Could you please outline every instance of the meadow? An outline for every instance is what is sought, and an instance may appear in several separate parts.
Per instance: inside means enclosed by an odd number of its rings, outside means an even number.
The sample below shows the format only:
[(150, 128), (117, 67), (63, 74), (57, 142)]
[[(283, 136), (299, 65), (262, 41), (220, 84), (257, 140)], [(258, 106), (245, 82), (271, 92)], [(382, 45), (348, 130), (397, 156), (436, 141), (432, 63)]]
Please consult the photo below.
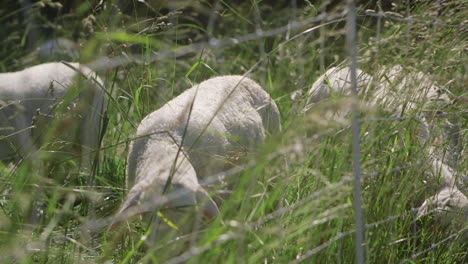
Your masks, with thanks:
[[(90, 65), (105, 82), (107, 105), (102, 127), (85, 129), (100, 129), (102, 136), (91, 187), (79, 170), (79, 162), (76, 157), (54, 160), (45, 147), (41, 159), (0, 164), (0, 263), (356, 263), (356, 227), (351, 118), (326, 119), (327, 113), (349, 105), (348, 99), (338, 98), (304, 113), (308, 91), (315, 80), (329, 68), (350, 63), (349, 46), (346, 42), (348, 5), (343, 1), (133, 1), (66, 1), (61, 3), (43, 0), (28, 5), (6, 0), (0, 7), (0, 72), (16, 71), (42, 62), (64, 60), (64, 53), (42, 58), (35, 51), (36, 44), (48, 39), (65, 38), (78, 42), (78, 55), (67, 52), (67, 59)], [(372, 76), (385, 65), (401, 65), (409, 72), (421, 71), (433, 75), (455, 100), (441, 112), (419, 109), (406, 113), (404, 118), (395, 118), (384, 109), (359, 107), (359, 167), (361, 171), (364, 253), (365, 263), (468, 263), (468, 226), (465, 221), (447, 228), (431, 217), (417, 218), (417, 209), (425, 199), (433, 195), (439, 183), (431, 174), (431, 167), (428, 163), (428, 148), (457, 152), (456, 174), (466, 178), (468, 167), (466, 151), (468, 117), (466, 106), (468, 27), (466, 1), (357, 1), (356, 49), (358, 67)], [(211, 77), (232, 74), (247, 75), (256, 81), (272, 96), (281, 113), (282, 133), (272, 136), (252, 154), (235, 159), (227, 180), (232, 188), (220, 208), (221, 214), (214, 222), (200, 229), (196, 238), (166, 239), (153, 246), (145, 243), (152, 230), (139, 216), (110, 228), (110, 219), (117, 212), (127, 193), (125, 183), (128, 147), (141, 120), (186, 89)], [(429, 114), (440, 127), (449, 122), (458, 129), (459, 143), (455, 148), (433, 136), (422, 146), (418, 140), (420, 116)], [(28, 225), (35, 204), (40, 204), (42, 209), (38, 225)], [(104, 227), (90, 231), (86, 228), (103, 223)], [(459, 188), (466, 193), (467, 181)], [(212, 192), (223, 191), (213, 187)]]

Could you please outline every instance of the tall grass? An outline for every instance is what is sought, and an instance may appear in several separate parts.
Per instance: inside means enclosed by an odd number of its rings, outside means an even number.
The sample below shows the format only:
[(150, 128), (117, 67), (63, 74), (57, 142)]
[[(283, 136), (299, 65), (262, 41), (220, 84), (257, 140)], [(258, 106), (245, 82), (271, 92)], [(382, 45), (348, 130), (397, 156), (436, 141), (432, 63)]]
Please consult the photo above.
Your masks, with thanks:
[[(192, 5), (181, 0), (167, 5), (159, 1), (131, 1), (127, 4), (114, 2), (83, 4), (71, 1), (51, 20), (45, 12), (57, 12), (56, 7), (32, 5), (38, 25), (22, 15), (20, 6), (0, 6), (0, 19), (5, 25), (0, 51), (0, 68), (4, 71), (13, 71), (38, 63), (38, 59), (26, 66), (21, 59), (29, 53), (26, 42), (17, 40), (28, 37), (30, 30), (39, 30), (41, 40), (57, 36), (76, 39), (81, 45), (80, 62), (90, 63), (102, 55), (123, 60), (117, 67), (99, 69), (98, 73), (105, 80), (108, 93), (107, 123), (95, 173), (95, 185), (90, 190), (78, 172), (78, 160), (56, 165), (54, 171), (48, 171), (42, 163), (26, 162), (16, 164), (0, 163), (0, 263), (77, 263), (88, 262), (143, 263), (147, 262), (192, 263), (351, 263), (355, 261), (355, 217), (353, 207), (353, 170), (350, 120), (325, 120), (326, 112), (347, 104), (347, 100), (339, 98), (305, 113), (301, 111), (311, 85), (327, 68), (348, 62), (345, 41), (345, 5), (306, 2), (282, 1), (268, 4), (264, 1), (202, 2)], [(82, 227), (94, 220), (107, 219), (117, 211), (126, 194), (125, 173), (128, 146), (141, 119), (187, 88), (210, 77), (225, 74), (243, 74), (248, 72), (271, 94), (281, 111), (283, 132), (273, 136), (250, 157), (237, 165), (246, 168), (228, 178), (233, 193), (224, 198), (219, 219), (201, 229), (196, 240), (169, 238), (155, 245), (147, 245), (145, 240), (152, 230), (138, 216), (123, 224), (88, 232)], [(428, 161), (427, 147), (441, 142), (430, 139), (427, 145), (420, 145), (417, 136), (421, 130), (417, 118), (394, 120), (382, 109), (366, 109), (360, 115), (360, 146), (364, 224), (364, 255), (366, 263), (398, 262), (467, 263), (467, 225), (449, 230), (431, 218), (416, 219), (416, 209), (438, 189)], [(423, 71), (433, 75), (455, 96), (466, 96), (466, 5), (462, 0), (442, 4), (413, 1), (407, 10), (404, 1), (396, 1), (391, 13), (378, 14), (380, 1), (357, 5), (357, 38), (358, 67), (372, 75), (385, 65), (399, 64), (409, 71)], [(458, 174), (466, 175), (466, 105), (459, 102), (444, 109), (447, 119), (460, 128), (461, 144), (457, 148), (461, 154), (456, 167)], [(39, 225), (28, 226), (34, 202), (42, 204)], [(56, 179), (64, 177), (79, 179), (68, 184)], [(407, 115), (416, 116), (422, 114), (419, 109)], [(448, 149), (442, 143), (435, 148)], [(303, 96), (292, 100), (301, 91)]]

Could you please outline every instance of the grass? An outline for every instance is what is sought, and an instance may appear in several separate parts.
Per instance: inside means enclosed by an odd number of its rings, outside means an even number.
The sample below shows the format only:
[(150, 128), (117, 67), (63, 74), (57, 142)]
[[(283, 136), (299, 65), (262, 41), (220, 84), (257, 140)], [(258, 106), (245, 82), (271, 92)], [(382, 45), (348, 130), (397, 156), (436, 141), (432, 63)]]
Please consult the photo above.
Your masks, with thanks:
[[(107, 113), (108, 121), (95, 172), (95, 186), (90, 190), (79, 173), (77, 160), (56, 164), (49, 170), (40, 162), (23, 162), (16, 167), (0, 162), (1, 199), (0, 204), (0, 263), (62, 263), (103, 262), (128, 263), (163, 262), (180, 263), (187, 259), (191, 263), (288, 263), (302, 260), (306, 263), (351, 263), (355, 259), (352, 183), (351, 130), (349, 124), (323, 120), (326, 111), (347, 103), (336, 97), (333, 103), (302, 113), (307, 91), (315, 80), (328, 68), (347, 62), (344, 24), (343, 20), (303, 34), (304, 30), (326, 22), (286, 30), (278, 34), (217, 48), (206, 47), (179, 57), (171, 56), (146, 64), (132, 63), (97, 72), (105, 81), (109, 93)], [(220, 218), (202, 229), (197, 240), (185, 244), (170, 239), (148, 247), (143, 239), (151, 234), (145, 222), (138, 219), (90, 234), (81, 230), (83, 223), (113, 215), (125, 197), (125, 173), (128, 145), (141, 119), (187, 88), (210, 77), (225, 74), (243, 74), (251, 70), (251, 78), (256, 80), (271, 94), (281, 111), (283, 132), (270, 138), (251, 158), (256, 164), (231, 177), (232, 193), (223, 203)], [(33, 25), (41, 40), (57, 36), (77, 39), (82, 46), (80, 61), (87, 63), (102, 55), (112, 57), (137, 55), (145, 59), (167, 50), (176, 52), (193, 43), (209, 43), (211, 36), (220, 39), (239, 38), (261, 27), (265, 32), (286, 25), (291, 19), (302, 20), (312, 18), (322, 12), (320, 5), (302, 4), (293, 10), (288, 1), (270, 5), (264, 1), (237, 3), (220, 1), (217, 13), (212, 13), (209, 3), (203, 1), (192, 7), (180, 0), (175, 9), (150, 1), (145, 4), (134, 0), (129, 6), (108, 2), (107, 7), (97, 4), (78, 5), (71, 1), (52, 19), (45, 14), (57, 10), (51, 7), (35, 8), (38, 24), (27, 24), (32, 20), (23, 17), (19, 6), (0, 6), (0, 21), (5, 21), (0, 50), (0, 67), (2, 71), (14, 71), (26, 67), (20, 59), (29, 53), (26, 39)], [(419, 125), (414, 119), (399, 121), (366, 121), (367, 115), (389, 117), (390, 113), (364, 111), (361, 126), (361, 151), (363, 202), (365, 229), (365, 258), (368, 263), (399, 263), (407, 260), (412, 263), (462, 263), (467, 261), (466, 224), (458, 229), (446, 229), (433, 219), (415, 220), (415, 210), (436, 188), (427, 159), (427, 147), (439, 143), (431, 139), (426, 147), (418, 144)], [(409, 71), (421, 71), (431, 73), (456, 96), (465, 95), (466, 77), (466, 5), (461, 1), (453, 1), (445, 6), (417, 2), (408, 10), (397, 1), (393, 12), (413, 17), (409, 23), (383, 17), (378, 28), (378, 18), (363, 14), (372, 4), (361, 5), (358, 11), (358, 67), (371, 74), (385, 65), (399, 64)], [(457, 103), (446, 109), (448, 120), (460, 128), (462, 141), (458, 148), (462, 154), (466, 146), (467, 117), (465, 104)], [(27, 226), (33, 202), (43, 203), (44, 211), (37, 226)], [(459, 158), (457, 173), (467, 175), (466, 154)], [(336, 5), (327, 9), (328, 14), (337, 14), (344, 7)], [(291, 95), (299, 90), (305, 94), (297, 101), (290, 100)], [(210, 30), (209, 19), (216, 19)], [(176, 252), (185, 252), (175, 259)], [(71, 179), (67, 185), (61, 179)], [(41, 62), (37, 59), (29, 65)]]

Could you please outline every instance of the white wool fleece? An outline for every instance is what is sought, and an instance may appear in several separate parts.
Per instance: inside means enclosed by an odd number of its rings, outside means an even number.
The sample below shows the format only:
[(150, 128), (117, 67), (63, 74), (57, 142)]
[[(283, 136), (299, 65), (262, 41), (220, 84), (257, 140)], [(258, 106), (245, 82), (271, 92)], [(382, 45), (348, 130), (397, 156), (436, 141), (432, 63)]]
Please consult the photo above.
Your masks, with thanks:
[[(103, 84), (102, 80), (90, 69), (77, 63), (68, 63), (73, 69), (63, 63), (54, 62), (37, 65), (17, 72), (0, 73), (0, 160), (25, 157), (39, 147), (38, 143), (49, 128), (49, 123), (55, 114), (54, 110), (61, 107), (73, 113), (73, 117), (63, 121), (63, 127), (67, 132), (60, 136), (67, 139), (74, 140), (78, 138), (79, 142), (70, 142), (81, 146), (82, 166), (90, 167), (91, 160), (90, 153), (98, 147), (100, 123), (105, 104), (104, 93), (101, 88)], [(78, 89), (84, 88), (70, 104), (60, 105), (64, 96), (71, 86), (79, 83)]]
[[(239, 76), (220, 76), (205, 81), (189, 89), (143, 119), (137, 130), (136, 140), (132, 142), (128, 156), (127, 179), (127, 187), (131, 190), (120, 212), (122, 212), (139, 203), (161, 199), (164, 188), (171, 172), (173, 172), (171, 186), (185, 194), (169, 202), (169, 206), (175, 207), (205, 202), (203, 209), (203, 215), (215, 218), (218, 210), (216, 205), (200, 185), (199, 180), (224, 170), (230, 164), (225, 160), (232, 153), (250, 151), (256, 146), (264, 141), (267, 134), (281, 131), (279, 110), (271, 97), (255, 82), (247, 77)], [(173, 166), (177, 156), (177, 164)]]

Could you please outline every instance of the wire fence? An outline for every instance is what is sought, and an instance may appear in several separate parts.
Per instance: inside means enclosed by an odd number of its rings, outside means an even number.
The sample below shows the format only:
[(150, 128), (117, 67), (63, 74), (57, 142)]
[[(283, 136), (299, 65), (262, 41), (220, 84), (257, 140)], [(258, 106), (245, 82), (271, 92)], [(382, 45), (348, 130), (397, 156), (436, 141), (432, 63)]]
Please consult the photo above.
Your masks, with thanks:
[[(233, 38), (219, 39), (213, 36), (214, 19), (210, 16), (208, 30), (210, 37), (209, 41), (192, 44), (175, 49), (163, 49), (144, 56), (126, 54), (113, 57), (101, 57), (87, 65), (94, 70), (109, 70), (130, 64), (147, 65), (170, 59), (178, 59), (187, 55), (196, 54), (208, 49), (217, 50), (255, 41), (259, 43), (261, 58), (245, 72), (245, 76), (258, 68), (282, 47), (295, 40), (314, 34), (322, 34), (325, 27), (333, 26), (346, 21), (346, 46), (349, 54), (351, 85), (354, 101), (358, 103), (358, 80), (357, 76), (359, 51), (356, 39), (358, 28), (356, 20), (360, 18), (377, 18), (376, 43), (381, 43), (382, 25), (383, 21), (390, 20), (406, 24), (414, 23), (452, 28), (460, 28), (464, 25), (454, 25), (441, 22), (437, 19), (431, 20), (416, 18), (408, 13), (404, 15), (393, 12), (385, 12), (381, 10), (355, 9), (355, 1), (349, 0), (345, 9), (335, 14), (329, 14), (322, 10), (317, 16), (301, 20), (296, 20), (296, 15), (292, 15), (293, 19), (287, 24), (268, 30), (262, 30), (260, 13), (256, 11), (255, 32)], [(337, 234), (318, 245), (313, 245), (289, 263), (303, 263), (333, 244), (350, 236), (355, 235), (355, 247), (356, 263), (366, 263), (366, 232), (385, 224), (410, 216), (414, 218), (420, 208), (416, 207), (397, 215), (393, 215), (379, 221), (365, 223), (365, 210), (362, 199), (362, 183), (383, 174), (401, 172), (420, 167), (426, 166), (432, 162), (432, 157), (420, 159), (410, 164), (393, 167), (384, 171), (376, 171), (369, 173), (362, 173), (361, 154), (361, 124), (367, 122), (392, 122), (408, 120), (423, 120), (429, 118), (443, 118), (466, 115), (466, 110), (428, 114), (361, 118), (357, 103), (352, 104), (352, 146), (353, 178), (346, 175), (337, 182), (315, 191), (291, 204), (280, 207), (254, 221), (241, 224), (243, 230), (256, 230), (261, 229), (270, 222), (277, 221), (282, 217), (312, 202), (316, 199), (341, 187), (353, 185), (354, 228)], [(335, 128), (302, 139), (297, 142), (279, 148), (269, 155), (264, 162), (268, 163), (297, 152), (304, 152), (304, 147), (312, 144), (325, 137), (337, 133)], [(167, 261), (167, 263), (183, 263), (220, 245), (239, 238), (239, 234), (230, 231), (219, 235), (215, 241), (202, 246), (193, 246), (178, 256)], [(164, 205), (152, 202), (141, 206), (118, 219), (111, 217), (86, 223), (84, 230), (98, 230), (136, 215), (149, 211), (156, 206), (160, 207)], [(254, 169), (258, 164), (255, 160), (206, 178), (201, 182), (201, 186), (211, 186), (226, 181), (244, 171)], [(463, 228), (450, 234), (445, 238), (427, 248), (412, 253), (410, 259), (404, 260), (400, 263), (409, 262), (418, 258), (446, 243), (465, 234), (468, 229), (466, 223)], [(73, 201), (67, 200), (63, 210), (57, 213), (41, 235), (41, 240), (46, 241), (64, 213), (70, 210)], [(284, 35), (288, 35), (277, 47), (268, 52), (264, 50), (260, 41), (273, 36)], [(101, 148), (101, 151), (127, 144), (137, 138), (131, 138)], [(323, 223), (334, 219), (333, 214), (324, 213), (324, 217), (315, 221)], [(187, 193), (171, 193), (165, 202), (178, 199)], [(348, 204), (341, 204), (331, 209), (348, 209)], [(297, 6), (296, 1), (291, 1), (292, 6)], [(94, 189), (106, 189), (104, 185)], [(109, 94), (113, 102), (118, 101)], [(75, 192), (89, 192), (76, 189)], [(324, 41), (321, 35), (322, 49)]]
[[(343, 177), (342, 180), (317, 191), (295, 203), (277, 210), (256, 221), (250, 228), (256, 229), (268, 222), (277, 219), (303, 205), (309, 203), (324, 193), (354, 181), (354, 207), (356, 219), (355, 229), (339, 233), (334, 237), (298, 256), (292, 263), (300, 263), (305, 261), (339, 240), (354, 234), (356, 238), (356, 263), (365, 263), (364, 246), (365, 242), (364, 231), (371, 229), (409, 215), (414, 215), (420, 208), (414, 208), (404, 213), (389, 217), (383, 220), (367, 224), (363, 224), (363, 209), (361, 189), (360, 138), (360, 122), (402, 121), (410, 119), (421, 120), (429, 117), (434, 118), (445, 117), (452, 115), (466, 114), (466, 110), (450, 113), (440, 113), (428, 115), (373, 118), (360, 119), (356, 104), (353, 109), (354, 112), (352, 126), (353, 137), (352, 141), (353, 149), (354, 180), (348, 177)], [(208, 42), (197, 45), (192, 45), (178, 54), (170, 54), (176, 57), (192, 52), (209, 48), (217, 49), (263, 38), (284, 33), (294, 29), (298, 29), (313, 23), (323, 23), (318, 26), (311, 27), (292, 37), (281, 44), (288, 42), (310, 33), (324, 26), (344, 21), (346, 15), (347, 29), (347, 43), (349, 51), (351, 64), (351, 85), (354, 95), (358, 95), (357, 88), (356, 72), (357, 66), (357, 46), (355, 42), (356, 34), (356, 12), (353, 1), (348, 1), (348, 8), (341, 13), (332, 16), (322, 13), (314, 18), (303, 21), (294, 21), (282, 27), (264, 32), (258, 25), (256, 32), (233, 39), (223, 40), (212, 39)], [(380, 23), (381, 19), (389, 19), (406, 23), (418, 23), (452, 27), (458, 27), (458, 25), (450, 25), (434, 21), (430, 21), (392, 13), (377, 12), (373, 10), (358, 11), (358, 16), (366, 16), (377, 17), (379, 21), (378, 32), (381, 32)], [(181, 255), (168, 261), (168, 263), (182, 263), (220, 244), (236, 238), (237, 234), (228, 233), (221, 235), (214, 243), (200, 247), (191, 248)], [(209, 184), (219, 181), (224, 181), (228, 177), (237, 174), (246, 169), (255, 168), (255, 162), (251, 163), (245, 166), (240, 166), (222, 174), (208, 178), (205, 182)], [(428, 248), (412, 254), (411, 259), (415, 259), (462, 234), (468, 229), (465, 227), (434, 244)], [(413, 164), (390, 169), (392, 173), (424, 165), (431, 161), (418, 161)], [(275, 153), (269, 160), (271, 160), (279, 154), (284, 155), (288, 152), (283, 150)], [(364, 176), (365, 178), (378, 176), (381, 172), (375, 172)], [(149, 60), (153, 61), (164, 58), (163, 55), (157, 59), (153, 57)], [(294, 145), (288, 149), (297, 149)], [(271, 52), (265, 56), (271, 56)]]

